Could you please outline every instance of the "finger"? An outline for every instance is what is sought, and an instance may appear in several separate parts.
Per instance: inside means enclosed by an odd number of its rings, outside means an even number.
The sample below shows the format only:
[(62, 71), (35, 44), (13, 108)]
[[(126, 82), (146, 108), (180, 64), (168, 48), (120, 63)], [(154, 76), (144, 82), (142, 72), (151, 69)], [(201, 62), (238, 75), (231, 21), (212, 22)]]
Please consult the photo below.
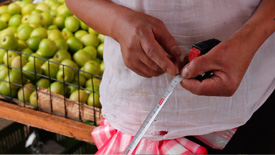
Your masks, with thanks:
[(168, 53), (174, 57), (180, 57), (182, 54), (182, 52), (178, 46), (175, 39), (174, 38), (167, 29), (164, 24), (163, 25), (159, 25), (161, 26), (157, 28), (159, 29), (153, 29), (154, 34), (156, 39), (165, 50)]
[(206, 55), (205, 55), (198, 57), (194, 59), (190, 62), (185, 65), (181, 71), (181, 76), (184, 78), (193, 78), (204, 73), (209, 72), (207, 71), (219, 70), (219, 68), (211, 57)]
[(141, 45), (143, 49), (147, 56), (159, 66), (163, 71), (168, 73), (171, 75), (175, 76), (176, 74), (176, 68), (172, 61), (169, 59), (163, 49), (154, 38), (153, 36), (147, 36), (149, 37), (145, 37), (143, 42), (141, 42)]

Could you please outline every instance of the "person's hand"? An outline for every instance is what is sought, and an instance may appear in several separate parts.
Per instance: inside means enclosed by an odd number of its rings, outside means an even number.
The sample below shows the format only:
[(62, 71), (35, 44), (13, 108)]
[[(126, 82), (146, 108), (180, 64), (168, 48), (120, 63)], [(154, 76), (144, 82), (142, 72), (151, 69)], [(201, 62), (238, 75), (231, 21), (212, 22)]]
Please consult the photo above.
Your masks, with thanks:
[(145, 14), (133, 11), (127, 13), (122, 16), (116, 23), (114, 27), (115, 35), (115, 39), (119, 42), (121, 47), (122, 55), (125, 65), (139, 75), (146, 77), (158, 76), (163, 73), (167, 72), (171, 75), (177, 75), (177, 69), (175, 65), (169, 58), (171, 57), (178, 57), (181, 55), (181, 51), (177, 45), (175, 40), (169, 32), (163, 22), (158, 19)]
[[(180, 74), (185, 78), (181, 83), (182, 87), (197, 95), (218, 96), (232, 96), (237, 89), (250, 63), (253, 56), (251, 49), (243, 44), (241, 38), (231, 38), (233, 39), (226, 40), (222, 42), (216, 46), (210, 51), (206, 54), (198, 57), (192, 60), (192, 61), (185, 65)], [(202, 81), (194, 79), (195, 77), (209, 71), (213, 71), (213, 76)]]

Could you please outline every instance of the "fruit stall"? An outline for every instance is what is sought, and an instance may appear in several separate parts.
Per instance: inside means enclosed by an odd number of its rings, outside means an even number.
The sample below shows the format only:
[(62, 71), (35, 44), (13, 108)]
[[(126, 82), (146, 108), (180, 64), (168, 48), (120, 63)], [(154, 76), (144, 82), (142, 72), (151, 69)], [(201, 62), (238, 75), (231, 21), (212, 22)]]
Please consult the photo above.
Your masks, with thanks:
[(89, 27), (70, 12), (63, 0), (48, 0), (38, 3), (34, 3), (30, 0), (25, 0), (21, 1), (1, 1), (0, 6), (0, 117), (17, 122), (84, 141), (92, 144), (91, 131), (98, 125), (101, 118), (101, 105), (99, 99), (99, 87), (104, 69), (103, 53), (104, 41), (104, 35), (98, 33)]

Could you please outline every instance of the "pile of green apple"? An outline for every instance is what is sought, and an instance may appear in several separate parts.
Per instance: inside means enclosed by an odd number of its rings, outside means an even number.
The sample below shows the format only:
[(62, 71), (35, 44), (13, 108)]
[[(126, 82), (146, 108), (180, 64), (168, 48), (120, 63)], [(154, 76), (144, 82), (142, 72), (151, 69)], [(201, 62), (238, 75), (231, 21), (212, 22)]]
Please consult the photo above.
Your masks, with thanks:
[(20, 100), (35, 105), (37, 104), (37, 96), (35, 87), (49, 88), (52, 92), (63, 95), (77, 102), (87, 103), (92, 106), (101, 107), (99, 100), (99, 93), (100, 77), (104, 71), (103, 51), (104, 43), (104, 35), (98, 33), (89, 27), (70, 12), (63, 0), (47, 0), (38, 4), (33, 4), (31, 0), (23, 0), (0, 6), (0, 94), (7, 96), (16, 97)]

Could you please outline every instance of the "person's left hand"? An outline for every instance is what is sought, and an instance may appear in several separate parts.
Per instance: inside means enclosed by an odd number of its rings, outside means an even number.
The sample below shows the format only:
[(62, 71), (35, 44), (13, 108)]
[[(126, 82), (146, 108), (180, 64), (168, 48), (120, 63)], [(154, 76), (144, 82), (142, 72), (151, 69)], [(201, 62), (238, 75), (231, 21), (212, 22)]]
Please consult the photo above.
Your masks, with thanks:
[[(190, 62), (184, 66), (184, 67), (181, 71), (181, 75), (185, 78), (181, 83), (182, 87), (197, 95), (218, 96), (232, 96), (237, 89), (252, 59), (255, 52), (247, 46), (243, 46), (242, 41), (243, 38), (234, 37), (224, 41), (219, 44), (206, 54), (194, 59)], [(202, 81), (194, 79), (195, 77), (209, 71), (213, 71), (213, 76)]]

